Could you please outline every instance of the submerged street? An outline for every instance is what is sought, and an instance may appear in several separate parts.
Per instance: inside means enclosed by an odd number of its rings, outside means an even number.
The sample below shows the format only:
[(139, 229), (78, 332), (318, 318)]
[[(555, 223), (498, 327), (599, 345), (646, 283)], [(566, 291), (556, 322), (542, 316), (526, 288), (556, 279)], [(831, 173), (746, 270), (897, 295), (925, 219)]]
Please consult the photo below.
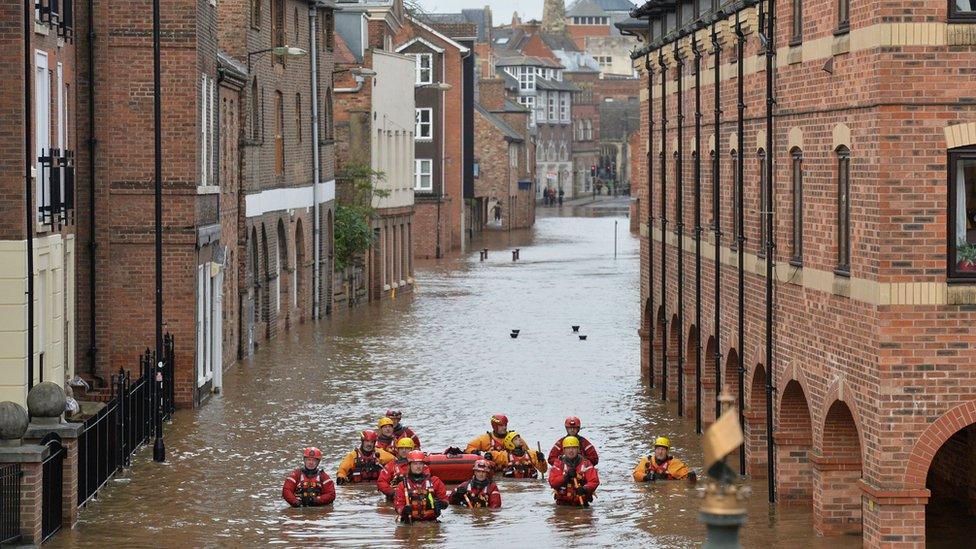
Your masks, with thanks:
[[(477, 250), (435, 263), (417, 264), (417, 293), (384, 304), (337, 312), (327, 323), (301, 325), (225, 373), (224, 392), (198, 411), (181, 410), (166, 430), (167, 464), (154, 464), (147, 448), (134, 456), (134, 467), (106, 486), (99, 498), (82, 511), (79, 526), (52, 539), (54, 546), (228, 546), (232, 545), (419, 546), (459, 547), (493, 543), (520, 546), (626, 546), (688, 547), (704, 540), (704, 529), (698, 521), (699, 491), (684, 482), (635, 484), (630, 472), (656, 435), (671, 436), (673, 453), (696, 468), (702, 466), (701, 450), (692, 420), (675, 420), (657, 394), (643, 387), (639, 376), (638, 239), (627, 231), (626, 198), (607, 208), (578, 208), (575, 216), (546, 216), (557, 209), (543, 209), (534, 229), (521, 232), (488, 232), (480, 246), (491, 249), (488, 261), (480, 262)], [(282, 479), (297, 465), (303, 446), (318, 445), (325, 454), (322, 465), (333, 478), (339, 459), (358, 444), (360, 430), (373, 427), (387, 408), (400, 409), (428, 452), (461, 445), (489, 429), (489, 415), (503, 412), (533, 449), (539, 441), (545, 454), (563, 432), (563, 417), (573, 414), (582, 418), (582, 433), (599, 447), (601, 484), (591, 509), (556, 508), (545, 481), (499, 479), (503, 502), (501, 511), (448, 509), (438, 524), (396, 525), (392, 508), (371, 485), (340, 486), (334, 508), (291, 508), (280, 498)], [(748, 547), (817, 547), (859, 545), (860, 538), (812, 538), (810, 508), (770, 510), (763, 485), (755, 482), (742, 544)], [(570, 329), (578, 323), (589, 340), (581, 342)], [(614, 222), (618, 223), (618, 257), (614, 259)], [(521, 247), (521, 260), (513, 264), (510, 250)], [(518, 340), (508, 337), (513, 327), (522, 331)]]

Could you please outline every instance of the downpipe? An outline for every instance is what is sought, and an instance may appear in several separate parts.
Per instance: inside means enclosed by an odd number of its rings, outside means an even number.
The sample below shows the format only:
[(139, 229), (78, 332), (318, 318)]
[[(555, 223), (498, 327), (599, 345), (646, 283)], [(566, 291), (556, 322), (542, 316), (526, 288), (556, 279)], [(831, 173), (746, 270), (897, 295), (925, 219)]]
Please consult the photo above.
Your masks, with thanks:
[(715, 419), (717, 420), (721, 413), (719, 398), (721, 390), (722, 368), (721, 321), (721, 245), (722, 235), (720, 215), (721, 147), (721, 86), (720, 77), (721, 55), (721, 44), (717, 34), (717, 27), (713, 24), (711, 32), (711, 41), (713, 46), (714, 66), (714, 112), (715, 152), (713, 160), (713, 227), (715, 239), (714, 246), (714, 269), (715, 273), (714, 282), (714, 328), (716, 344), (715, 351)]
[(766, 154), (767, 192), (764, 205), (767, 236), (766, 249), (766, 321), (765, 326), (767, 370), (766, 403), (768, 497), (770, 502), (776, 502), (773, 427), (774, 370), (772, 337), (773, 325), (773, 266), (775, 249), (773, 228), (773, 214), (774, 165), (773, 136), (774, 129), (773, 111), (775, 103), (773, 72), (775, 68), (775, 0), (768, 0), (766, 33)]
[[(739, 158), (736, 177), (737, 197), (735, 205), (738, 231), (737, 237), (738, 271), (738, 328), (737, 340), (739, 344), (739, 350), (737, 354), (738, 378), (738, 414), (740, 425), (745, 425), (744, 410), (744, 377), (745, 373), (744, 364), (745, 345), (744, 340), (744, 316), (745, 312), (744, 289), (744, 244), (746, 240), (744, 234), (744, 165), (745, 157), (743, 144), (744, 126), (744, 55), (745, 37), (742, 31), (739, 12), (735, 13), (735, 31), (737, 38), (737, 127)], [(739, 446), (740, 474), (745, 475), (746, 469), (745, 444)]]
[(677, 74), (676, 112), (677, 120), (676, 177), (676, 226), (678, 235), (677, 262), (677, 294), (678, 316), (677, 353), (678, 359), (677, 376), (677, 416), (683, 417), (683, 371), (685, 355), (684, 350), (684, 264), (683, 260), (684, 250), (683, 193), (683, 85), (682, 81), (684, 62), (678, 48), (678, 43), (674, 42), (674, 58), (676, 62)]
[(667, 328), (668, 322), (666, 295), (667, 272), (666, 251), (666, 231), (668, 222), (666, 212), (666, 131), (667, 127), (666, 108), (667, 97), (666, 92), (666, 83), (667, 67), (663, 57), (663, 48), (659, 53), (659, 65), (661, 69), (661, 154), (660, 161), (661, 183), (661, 225), (662, 239), (661, 278), (662, 282), (661, 295), (661, 303), (665, 312), (661, 322), (663, 330), (662, 339), (662, 381), (661, 386), (662, 400), (667, 401), (668, 332)]
[(652, 64), (648, 53), (645, 57), (645, 66), (648, 76), (647, 90), (648, 94), (648, 131), (647, 154), (647, 182), (648, 232), (649, 254), (648, 274), (649, 278), (648, 293), (650, 305), (648, 328), (649, 332), (649, 387), (654, 389), (654, 373), (655, 369), (654, 350), (655, 319), (654, 294), (654, 240), (653, 231), (655, 218), (653, 212), (653, 138), (655, 125), (653, 115), (653, 77)]
[(694, 214), (695, 220), (695, 293), (696, 299), (695, 324), (698, 330), (698, 338), (696, 344), (696, 361), (695, 368), (696, 390), (696, 409), (695, 413), (696, 433), (702, 434), (701, 399), (702, 392), (701, 381), (702, 358), (701, 353), (701, 303), (702, 291), (701, 276), (702, 272), (701, 237), (702, 233), (701, 218), (701, 123), (702, 116), (700, 87), (701, 51), (696, 38), (693, 34), (691, 44), (694, 55), (695, 85), (695, 144), (696, 152), (694, 162), (695, 196)]

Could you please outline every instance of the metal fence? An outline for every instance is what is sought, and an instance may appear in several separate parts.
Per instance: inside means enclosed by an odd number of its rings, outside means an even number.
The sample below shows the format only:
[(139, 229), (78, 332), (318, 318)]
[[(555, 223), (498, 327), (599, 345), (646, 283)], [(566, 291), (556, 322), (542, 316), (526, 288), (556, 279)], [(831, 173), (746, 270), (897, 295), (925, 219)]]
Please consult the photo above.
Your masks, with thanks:
[(0, 465), (0, 545), (17, 540), (20, 535), (20, 488), (22, 472), (19, 464)]
[(47, 446), (50, 450), (50, 454), (42, 463), (42, 540), (47, 540), (61, 528), (63, 515), (63, 463), (67, 452), (61, 441), (60, 437), (55, 433), (50, 433), (40, 443)]
[(175, 409), (173, 376), (175, 355), (174, 338), (168, 334), (164, 337), (164, 350), (161, 391), (156, 378), (156, 353), (149, 349), (139, 358), (138, 375), (134, 380), (131, 371), (121, 369), (111, 376), (111, 398), (103, 409), (86, 421), (78, 442), (79, 447), (78, 464), (78, 504), (83, 505), (97, 495), (98, 491), (120, 468), (131, 466), (131, 455), (155, 435), (155, 411), (158, 406), (162, 411), (162, 420), (170, 419)]

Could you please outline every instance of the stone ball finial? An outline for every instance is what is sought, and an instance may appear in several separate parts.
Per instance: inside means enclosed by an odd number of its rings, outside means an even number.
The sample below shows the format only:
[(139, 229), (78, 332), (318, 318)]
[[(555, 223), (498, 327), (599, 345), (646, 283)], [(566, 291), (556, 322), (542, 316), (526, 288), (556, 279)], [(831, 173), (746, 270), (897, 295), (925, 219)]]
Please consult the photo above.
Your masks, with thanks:
[(6, 441), (17, 440), (21, 439), (27, 430), (29, 423), (29, 418), (27, 412), (23, 407), (16, 403), (8, 401), (0, 402), (0, 440)]
[(64, 390), (58, 384), (51, 382), (44, 382), (34, 386), (29, 392), (27, 399), (27, 405), (31, 418), (60, 418), (65, 411), (67, 402)]

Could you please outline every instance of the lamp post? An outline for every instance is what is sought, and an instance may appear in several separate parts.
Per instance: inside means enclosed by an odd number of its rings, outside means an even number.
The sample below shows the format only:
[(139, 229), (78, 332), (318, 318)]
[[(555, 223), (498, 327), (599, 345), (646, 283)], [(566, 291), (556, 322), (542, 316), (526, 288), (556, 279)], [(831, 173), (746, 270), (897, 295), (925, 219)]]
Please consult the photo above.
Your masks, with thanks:
[(155, 409), (155, 438), (153, 450), (153, 460), (157, 462), (165, 462), (165, 449), (162, 430), (163, 349), (162, 238), (162, 154), (161, 131), (161, 73), (160, 50), (160, 0), (153, 0), (153, 15), (152, 32), (153, 54), (154, 104), (154, 166), (155, 190), (154, 194), (155, 250), (155, 352), (157, 371), (155, 372), (156, 392), (153, 404)]
[(247, 53), (248, 71), (250, 74), (251, 70), (251, 63), (252, 57), (266, 53), (271, 52), (276, 56), (280, 57), (299, 58), (308, 55), (308, 51), (301, 48), (285, 45), (284, 46), (280, 46), (263, 49)]
[[(435, 258), (439, 260), (442, 256), (441, 247), (441, 204), (444, 194), (444, 184), (443, 186), (444, 174), (443, 163), (445, 159), (443, 152), (443, 144), (444, 140), (442, 136), (441, 143), (441, 160), (442, 164), (441, 177), (441, 187), (437, 202), (436, 233), (436, 239)], [(442, 82), (426, 84), (417, 86), (418, 89), (430, 89), (444, 93), (452, 89), (452, 85)], [(441, 124), (441, 132), (444, 133), (445, 124)], [(442, 115), (444, 112), (443, 99), (441, 105)]]

